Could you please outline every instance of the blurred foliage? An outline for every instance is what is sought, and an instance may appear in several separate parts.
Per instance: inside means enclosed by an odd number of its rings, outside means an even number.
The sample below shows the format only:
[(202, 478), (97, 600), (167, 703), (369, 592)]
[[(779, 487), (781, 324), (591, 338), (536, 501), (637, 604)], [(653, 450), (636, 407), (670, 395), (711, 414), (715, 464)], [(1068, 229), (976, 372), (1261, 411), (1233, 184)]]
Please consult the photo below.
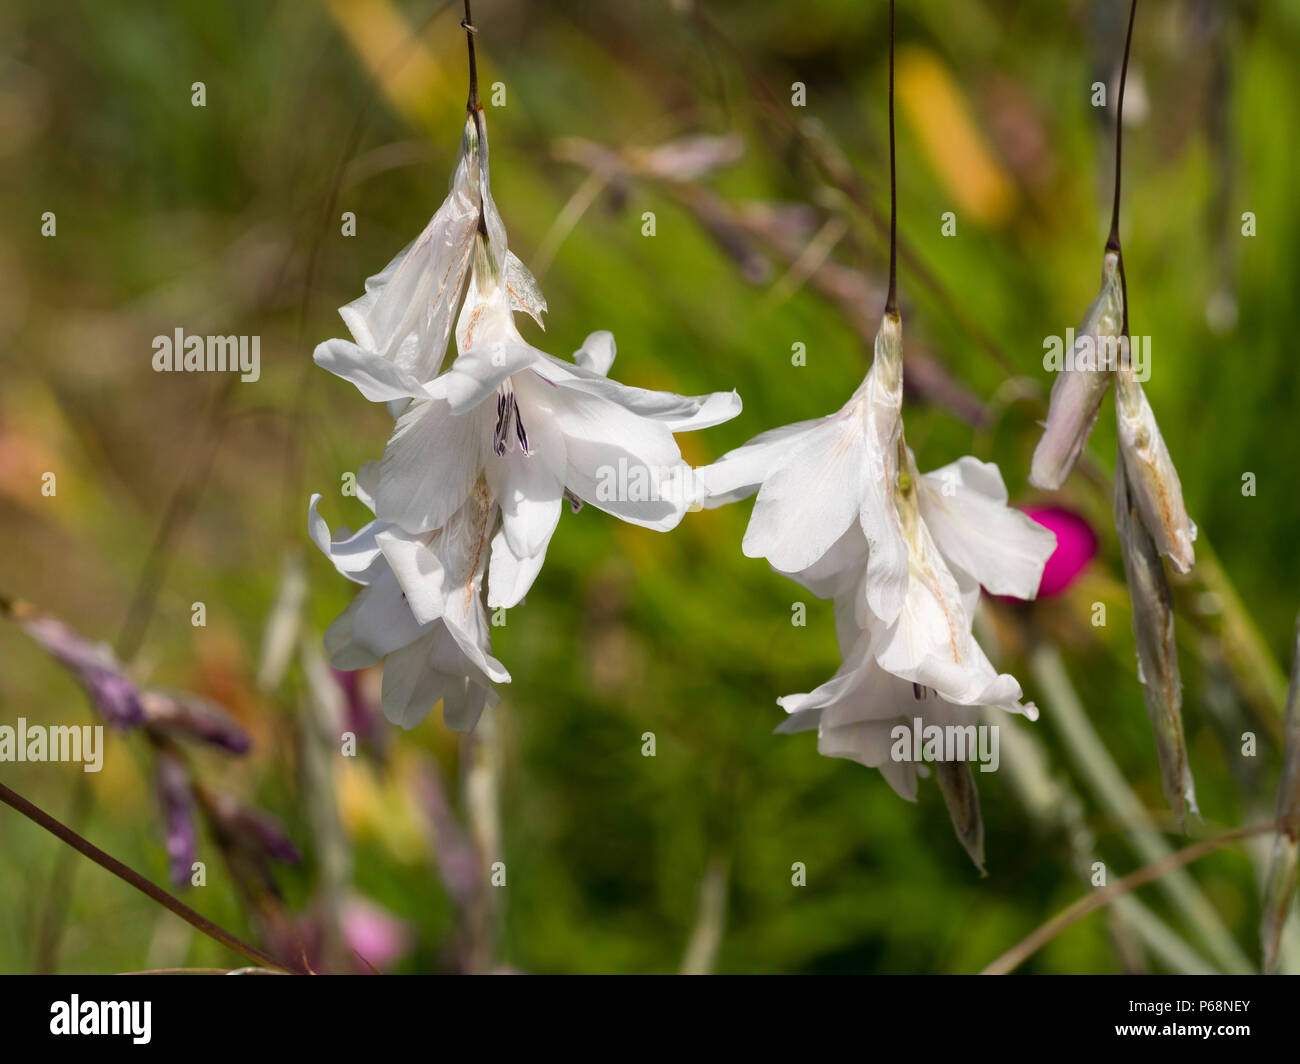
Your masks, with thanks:
[[(280, 878), (291, 910), (315, 905), (321, 862), (311, 805), (333, 800), (304, 775), (299, 669), (273, 694), (256, 688), (257, 652), (287, 552), (303, 551), (307, 492), (322, 490), (330, 523), (364, 521), (361, 505), (336, 491), (344, 473), (381, 453), (388, 417), (310, 361), (314, 344), (344, 330), (334, 311), (419, 230), (442, 196), (462, 121), (465, 57), (459, 10), (425, 0), (116, 4), (14, 0), (0, 15), (0, 591), (36, 602), (96, 638), (117, 638), (153, 557), (161, 589), (133, 669), (150, 683), (188, 687), (225, 702), (255, 737), (242, 762), (199, 755), (200, 775), (276, 812), (308, 857)], [(726, 925), (716, 968), (736, 972), (972, 972), (1080, 894), (1066, 841), (1029, 823), (1003, 773), (980, 777), (990, 877), (981, 881), (956, 841), (934, 785), (908, 806), (871, 770), (817, 756), (812, 736), (774, 737), (778, 695), (817, 685), (837, 666), (829, 605), (810, 601), (807, 628), (790, 626), (797, 587), (739, 552), (750, 504), (688, 516), (669, 536), (623, 525), (591, 508), (563, 518), (538, 584), (494, 639), (514, 678), (501, 707), (505, 887), (499, 959), (526, 972), (674, 971), (680, 966), (711, 857), (728, 868)], [(1300, 216), (1293, 176), (1300, 4), (1154, 0), (1140, 12), (1126, 118), (1124, 240), (1133, 333), (1154, 337), (1150, 395), (1197, 521), (1274, 656), (1284, 659), (1295, 613), (1300, 401), (1290, 342), (1300, 319)], [(907, 433), (924, 470), (974, 450), (999, 462), (1016, 503), (1036, 502), (1024, 483), (1046, 386), (1041, 339), (1075, 324), (1096, 290), (1109, 211), (1112, 130), (1089, 96), (1118, 63), (1125, 3), (903, 0), (899, 10), (899, 229), (945, 297), (901, 265), (905, 335), (1000, 416), (985, 437), (936, 404), (910, 403)], [(740, 134), (744, 158), (701, 182), (728, 200), (833, 204), (805, 147), (766, 111), (755, 82), (839, 146), (878, 212), (887, 211), (887, 5), (846, 0), (651, 3), (477, 1), (482, 85), (504, 84), (506, 106), (488, 108), (495, 193), (516, 251), (528, 263), (587, 174), (556, 156), (557, 139), (576, 136), (621, 150), (695, 133)], [(616, 333), (618, 380), (688, 393), (738, 387), (746, 409), (733, 423), (681, 440), (687, 459), (703, 464), (763, 429), (835, 410), (866, 372), (861, 331), (808, 285), (773, 300), (784, 266), (756, 286), (664, 187), (631, 179), (606, 188), (566, 235), (541, 280), (551, 308), (545, 333), (523, 322), (526, 337), (563, 356), (597, 328)], [(68, 972), (229, 963), (226, 954), (6, 809), (0, 809), (0, 971), (30, 971), (56, 882), (70, 891), (57, 965)], [(988, 604), (1003, 649), (993, 657), (1038, 699), (1023, 653), (1029, 634), (1060, 643), (1093, 724), (1150, 810), (1164, 811), (1105, 493), (1077, 474), (1061, 499), (1094, 521), (1103, 553), (1066, 596), (1024, 609)], [(412, 927), (415, 945), (393, 971), (443, 969), (456, 920), (413, 789), (430, 757), (455, 781), (459, 742), (434, 715), (334, 772), (354, 888)], [(113, 735), (103, 774), (82, 779), (74, 766), (0, 765), (0, 778), (66, 820), (88, 785), (84, 834), (158, 882), (167, 874), (145, 752)], [(1207, 826), (1240, 824), (1268, 805), (1279, 758), (1266, 741), (1243, 786), (1238, 742), (1220, 743), (1206, 707), (1216, 648), (1180, 615), (1188, 744)], [(0, 626), (0, 721), (81, 722), (89, 712), (73, 684), (11, 625)], [(261, 336), (262, 379), (230, 388), (208, 375), (152, 373), (152, 337), (176, 330)], [(1258, 917), (1254, 872), (1239, 849), (1199, 863), (1194, 875), (1251, 957)], [(1027, 971), (1118, 971), (1106, 918), (1094, 917), (1054, 940)], [(857, 211), (832, 255), (879, 286), (887, 246)], [(207, 884), (186, 899), (236, 934), (257, 935), (214, 856)], [(311, 551), (308, 626), (317, 638), (352, 589)], [(1088, 796), (1100, 853), (1119, 876), (1137, 860)], [(1101, 471), (1114, 461), (1114, 420), (1107, 403), (1089, 449)], [(1046, 707), (1034, 731), (1070, 774)], [(1228, 685), (1229, 737), (1251, 726)], [(182, 503), (162, 552), (152, 546), (179, 491)], [(1003, 403), (1013, 375), (1038, 399)], [(702, 7), (732, 47), (685, 12)], [(793, 82), (807, 84), (806, 109), (788, 107)], [(1109, 624), (1091, 627), (1092, 602), (1109, 603)], [(207, 628), (188, 624), (193, 602), (207, 603)], [(1258, 236), (1241, 236), (1241, 212), (1255, 212)], [(356, 212), (356, 237), (341, 236), (341, 212)], [(791, 863), (807, 865), (808, 886), (791, 886)], [(43, 472), (57, 473), (57, 497), (41, 496)], [(44, 211), (57, 215), (57, 237), (40, 235)], [(641, 236), (643, 211), (656, 212), (656, 236)], [(656, 734), (657, 757), (641, 756), (643, 732)], [(206, 83), (206, 107), (191, 106), (193, 82)], [(1141, 897), (1176, 925), (1155, 889)], [(807, 366), (791, 366), (793, 343), (806, 344)], [(1184, 611), (1214, 607), (1183, 593)]]

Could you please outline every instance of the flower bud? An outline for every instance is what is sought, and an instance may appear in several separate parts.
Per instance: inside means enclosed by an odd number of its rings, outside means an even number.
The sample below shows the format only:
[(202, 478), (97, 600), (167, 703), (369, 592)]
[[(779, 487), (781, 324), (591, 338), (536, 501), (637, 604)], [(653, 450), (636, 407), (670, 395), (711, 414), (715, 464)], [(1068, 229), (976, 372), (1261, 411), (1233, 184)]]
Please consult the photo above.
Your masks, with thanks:
[(984, 851), (984, 830), (975, 780), (970, 763), (966, 761), (937, 761), (935, 765), (936, 778), (955, 831), (963, 846), (982, 875), (986, 875)]
[(1143, 523), (1160, 553), (1168, 557), (1179, 573), (1187, 573), (1194, 563), (1193, 542), (1198, 531), (1186, 513), (1179, 478), (1148, 401), (1130, 366), (1123, 364), (1116, 373), (1116, 405), (1120, 453), (1124, 458), (1133, 499)]
[(1114, 506), (1117, 530), (1132, 604), (1140, 679), (1147, 711), (1152, 726), (1162, 778), (1162, 787), (1180, 827), (1184, 826), (1187, 808), (1197, 814), (1193, 780), (1188, 763), (1181, 714), (1181, 683), (1175, 639), (1173, 606), (1168, 582), (1154, 542), (1143, 523), (1132, 494), (1122, 449), (1116, 465)]
[(1119, 260), (1116, 252), (1108, 251), (1104, 259), (1101, 291), (1091, 305), (1076, 332), (1076, 337), (1067, 362), (1058, 372), (1051, 390), (1047, 420), (1032, 460), (1029, 483), (1042, 490), (1057, 490), (1064, 483), (1081, 453), (1096, 421), (1114, 366), (1103, 354), (1111, 351), (1123, 328), (1123, 299), (1118, 270)]

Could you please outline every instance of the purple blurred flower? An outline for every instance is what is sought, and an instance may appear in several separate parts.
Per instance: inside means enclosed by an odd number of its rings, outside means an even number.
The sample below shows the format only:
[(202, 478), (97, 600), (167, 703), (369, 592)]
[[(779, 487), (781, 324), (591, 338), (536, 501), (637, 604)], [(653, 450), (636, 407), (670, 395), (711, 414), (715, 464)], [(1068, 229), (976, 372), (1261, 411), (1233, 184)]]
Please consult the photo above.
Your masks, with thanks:
[(144, 713), (136, 687), (125, 675), (108, 645), (89, 641), (52, 616), (41, 614), (21, 603), (12, 608), (12, 614), (25, 631), (57, 661), (70, 671), (87, 693), (97, 711), (111, 724), (123, 730), (143, 722)]
[(252, 740), (230, 713), (222, 706), (212, 701), (182, 692), (148, 690), (140, 693), (140, 701), (149, 727), (161, 733), (196, 739), (216, 745), (231, 753), (240, 754), (248, 752)]
[(256, 858), (269, 858), (293, 864), (299, 863), (302, 857), (277, 820), (264, 812), (244, 805), (229, 793), (212, 794), (210, 805), (211, 814), (219, 827), (229, 840)]
[(197, 828), (194, 818), (194, 803), (188, 770), (181, 760), (163, 749), (157, 758), (156, 784), (165, 827), (165, 843), (172, 882), (178, 886), (188, 886), (193, 864), (197, 859), (198, 845)]
[(1076, 579), (1096, 553), (1098, 544), (1097, 536), (1086, 521), (1078, 514), (1058, 506), (1025, 507), (1024, 512), (1038, 523), (1055, 533), (1057, 540), (1057, 547), (1046, 563), (1038, 592), (1038, 598), (1055, 596), (1065, 591)]

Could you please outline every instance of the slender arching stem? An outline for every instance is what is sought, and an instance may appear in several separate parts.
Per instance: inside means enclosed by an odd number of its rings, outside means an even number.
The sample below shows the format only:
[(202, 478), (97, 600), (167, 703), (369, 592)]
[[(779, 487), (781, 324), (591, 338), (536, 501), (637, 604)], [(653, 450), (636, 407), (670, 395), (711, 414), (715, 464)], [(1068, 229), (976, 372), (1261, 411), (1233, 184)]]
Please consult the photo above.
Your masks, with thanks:
[(249, 959), (260, 967), (283, 971), (293, 970), (226, 931), (93, 844), (32, 803), (0, 783), (0, 801), (16, 810), (92, 861), (137, 889), (214, 940)]
[(1228, 831), (1221, 835), (1197, 842), (1085, 896), (1045, 923), (986, 967), (981, 973), (988, 975), (1008, 974), (1049, 941), (1084, 917), (1137, 888), (1158, 879), (1169, 872), (1186, 866), (1213, 852), (1249, 838), (1274, 831), (1278, 822), (1268, 821)]

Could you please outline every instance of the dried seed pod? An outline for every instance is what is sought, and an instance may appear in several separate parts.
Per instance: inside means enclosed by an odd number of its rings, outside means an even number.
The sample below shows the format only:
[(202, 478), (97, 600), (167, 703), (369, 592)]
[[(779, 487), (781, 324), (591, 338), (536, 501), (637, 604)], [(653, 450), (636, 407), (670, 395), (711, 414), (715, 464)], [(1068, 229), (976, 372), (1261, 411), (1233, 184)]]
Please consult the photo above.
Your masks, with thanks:
[(1119, 446), (1129, 478), (1131, 495), (1145, 527), (1160, 554), (1167, 556), (1178, 572), (1187, 573), (1194, 563), (1193, 542), (1198, 531), (1186, 512), (1179, 478), (1148, 401), (1130, 366), (1125, 361), (1117, 370), (1115, 392)]
[(1117, 253), (1109, 250), (1104, 257), (1101, 289), (1076, 331), (1074, 343), (1052, 386), (1047, 419), (1032, 461), (1030, 483), (1043, 490), (1059, 490), (1073, 468), (1086, 443), (1099, 414), (1101, 403), (1115, 367), (1110, 357), (1123, 330), (1124, 306)]
[(935, 763), (935, 774), (952, 823), (956, 833), (963, 846), (982, 875), (986, 875), (984, 849), (984, 829), (975, 779), (969, 761), (940, 761)]
[(1187, 809), (1197, 813), (1193, 781), (1188, 763), (1181, 716), (1181, 684), (1175, 639), (1174, 616), (1170, 589), (1156, 545), (1142, 521), (1132, 493), (1122, 450), (1116, 463), (1114, 506), (1116, 523), (1133, 610), (1133, 626), (1136, 639), (1140, 681), (1155, 740), (1164, 791), (1180, 827), (1185, 825)]

